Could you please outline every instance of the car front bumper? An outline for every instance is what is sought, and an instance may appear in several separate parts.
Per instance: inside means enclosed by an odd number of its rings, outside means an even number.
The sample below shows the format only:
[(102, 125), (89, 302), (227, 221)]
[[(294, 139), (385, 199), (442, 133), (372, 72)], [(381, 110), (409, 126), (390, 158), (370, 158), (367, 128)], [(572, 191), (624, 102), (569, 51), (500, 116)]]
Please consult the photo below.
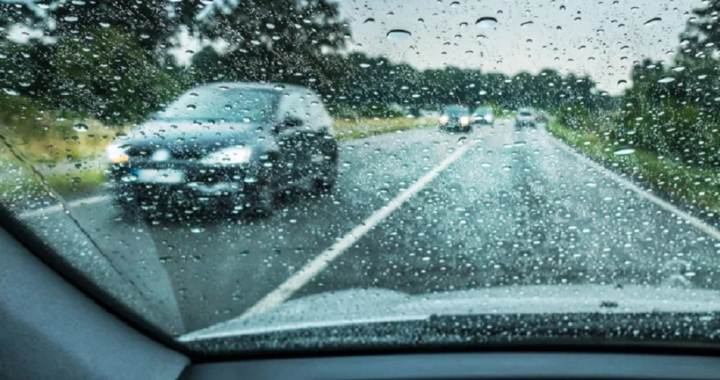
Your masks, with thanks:
[[(263, 190), (270, 183), (268, 173), (249, 166), (217, 167), (198, 165), (141, 165), (118, 164), (110, 166), (109, 187), (117, 203), (135, 206), (145, 209), (170, 210), (175, 208), (222, 207), (242, 208), (253, 202), (259, 192)], [(148, 171), (153, 175), (147, 176)]]

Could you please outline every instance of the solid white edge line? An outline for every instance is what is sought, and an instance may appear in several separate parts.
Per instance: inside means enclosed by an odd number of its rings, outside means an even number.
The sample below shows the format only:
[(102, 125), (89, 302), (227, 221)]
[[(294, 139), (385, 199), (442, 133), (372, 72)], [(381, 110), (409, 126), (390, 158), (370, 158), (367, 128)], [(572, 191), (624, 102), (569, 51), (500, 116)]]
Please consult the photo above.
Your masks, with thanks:
[(653, 194), (639, 187), (630, 181), (625, 179), (589, 158), (575, 151), (569, 146), (550, 134), (549, 132), (544, 132), (551, 143), (564, 151), (573, 155), (580, 161), (589, 166), (613, 180), (622, 186), (636, 193), (640, 196), (662, 208), (684, 219), (693, 226), (717, 240), (720, 240), (720, 231), (706, 223)]
[[(35, 210), (26, 211), (19, 214), (19, 217), (24, 218), (29, 218), (63, 210), (63, 208), (60, 204), (51, 206)], [(87, 198), (80, 199), (69, 202), (67, 206), (70, 207), (74, 207), (82, 205), (88, 205), (103, 202), (110, 199), (110, 195), (100, 195)]]
[(397, 209), (404, 203), (415, 195), (436, 178), (439, 174), (476, 144), (478, 141), (468, 141), (445, 159), (438, 165), (423, 175), (420, 179), (407, 189), (403, 191), (386, 205), (379, 209), (329, 248), (317, 256), (279, 286), (242, 314), (241, 318), (263, 313), (275, 308), (280, 305), (322, 271), (334, 260)]

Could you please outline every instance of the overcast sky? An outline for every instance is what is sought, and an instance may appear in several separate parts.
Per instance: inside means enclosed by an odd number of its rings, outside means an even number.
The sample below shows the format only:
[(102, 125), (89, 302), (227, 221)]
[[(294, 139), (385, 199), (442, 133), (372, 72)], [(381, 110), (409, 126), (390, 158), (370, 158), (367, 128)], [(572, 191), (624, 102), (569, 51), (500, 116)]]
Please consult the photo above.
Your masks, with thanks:
[[(543, 68), (554, 68), (563, 72), (587, 73), (592, 76), (603, 90), (617, 94), (622, 88), (617, 82), (627, 78), (633, 62), (644, 57), (670, 61), (679, 41), (678, 34), (683, 30), (691, 9), (703, 6), (699, 0), (529, 0), (525, 1), (505, 0), (441, 0), (338, 0), (341, 12), (350, 21), (353, 35), (350, 49), (376, 55), (385, 55), (393, 61), (403, 61), (420, 68), (452, 66), (480, 68), (484, 71), (512, 74), (522, 71), (536, 72)], [(387, 38), (388, 31), (398, 29), (410, 32), (410, 37), (400, 40)], [(496, 18), (497, 24), (490, 28), (476, 26), (476, 20), (486, 17)], [(661, 19), (646, 25), (650, 19)]]

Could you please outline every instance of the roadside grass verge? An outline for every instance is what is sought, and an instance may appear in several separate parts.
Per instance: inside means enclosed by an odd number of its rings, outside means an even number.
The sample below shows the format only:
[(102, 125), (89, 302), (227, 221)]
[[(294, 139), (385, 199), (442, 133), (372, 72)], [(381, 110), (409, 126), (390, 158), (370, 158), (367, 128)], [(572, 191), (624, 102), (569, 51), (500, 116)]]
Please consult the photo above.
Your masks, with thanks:
[[(80, 194), (88, 193), (100, 189), (106, 182), (106, 175), (104, 169), (92, 168), (94, 169), (79, 169), (60, 174), (55, 174), (43, 176), (47, 185), (63, 197), (69, 197)], [(29, 197), (37, 196), (47, 192), (38, 179), (27, 170), (23, 169), (16, 171), (16, 175), (12, 177), (5, 177), (0, 180), (0, 198), (16, 198), (20, 196)]]
[(359, 118), (355, 119), (347, 118), (336, 118), (334, 121), (334, 128), (335, 135), (338, 140), (345, 140), (363, 138), (376, 135), (425, 127), (435, 125), (435, 119), (428, 117), (419, 117), (415, 118), (401, 117), (396, 118)]
[(655, 189), (666, 194), (673, 199), (678, 199), (708, 212), (708, 216), (712, 217), (720, 214), (720, 170), (716, 168), (701, 167), (684, 164), (679, 158), (658, 155), (652, 152), (636, 147), (634, 153), (623, 155), (614, 154), (622, 146), (609, 137), (591, 132), (585, 132), (570, 129), (559, 123), (552, 121), (547, 128), (550, 133), (572, 147), (577, 148), (591, 158), (620, 173), (649, 184)]

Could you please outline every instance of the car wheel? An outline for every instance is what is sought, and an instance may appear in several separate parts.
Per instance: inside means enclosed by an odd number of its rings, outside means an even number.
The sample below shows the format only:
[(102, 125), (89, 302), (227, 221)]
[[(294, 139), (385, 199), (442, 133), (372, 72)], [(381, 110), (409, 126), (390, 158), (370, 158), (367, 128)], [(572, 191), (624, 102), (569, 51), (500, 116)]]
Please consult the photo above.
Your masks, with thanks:
[(315, 193), (320, 194), (326, 194), (332, 192), (336, 184), (338, 173), (337, 162), (336, 160), (328, 165), (322, 177), (316, 178), (313, 185)]

